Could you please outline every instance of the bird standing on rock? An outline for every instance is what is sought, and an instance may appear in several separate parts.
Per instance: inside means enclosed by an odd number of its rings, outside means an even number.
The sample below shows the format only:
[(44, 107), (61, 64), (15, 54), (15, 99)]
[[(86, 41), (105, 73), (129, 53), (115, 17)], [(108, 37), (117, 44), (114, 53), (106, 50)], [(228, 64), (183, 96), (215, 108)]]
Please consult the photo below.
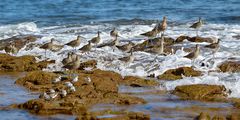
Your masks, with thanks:
[(130, 52), (131, 49), (134, 45), (135, 44), (129, 41), (129, 43), (121, 46), (116, 46), (117, 48), (125, 52)]
[(80, 36), (79, 37), (78, 35), (76, 40), (73, 40), (65, 44), (65, 45), (70, 46), (74, 48), (76, 51), (76, 47), (78, 47), (79, 46), (81, 41)]
[(202, 19), (201, 21), (201, 17), (199, 17), (199, 21), (194, 23), (194, 24), (189, 27), (192, 28), (196, 29), (196, 34), (198, 37), (198, 32), (200, 28), (203, 24)]
[(85, 53), (90, 51), (92, 47), (91, 45), (91, 41), (88, 41), (88, 44), (83, 46), (83, 47), (79, 49), (82, 53)]
[(54, 39), (53, 37), (50, 42), (46, 43), (41, 46), (40, 47), (40, 48), (45, 50), (45, 59), (47, 56), (46, 55), (46, 51), (49, 50), (51, 50), (53, 45)]
[(110, 31), (110, 36), (115, 38), (116, 37), (118, 36), (118, 32), (115, 27), (114, 27), (112, 31)]
[(65, 65), (73, 61), (72, 57), (71, 56), (72, 53), (68, 53), (68, 55), (66, 59), (65, 57), (62, 61), (62, 64)]
[(134, 61), (133, 50), (132, 48), (131, 50), (131, 54), (130, 55), (125, 57), (119, 58), (119, 60), (125, 62), (127, 64), (129, 64)]
[(158, 33), (160, 33), (162, 31), (163, 36), (164, 34), (164, 33), (167, 27), (167, 18), (168, 17), (164, 16), (162, 22), (157, 28)]
[(195, 59), (197, 58), (200, 53), (200, 46), (198, 45), (196, 45), (195, 50), (188, 54), (189, 55), (183, 56), (194, 61), (192, 61), (194, 64)]
[(81, 60), (80, 62), (80, 57), (78, 56), (76, 60), (65, 65), (62, 67), (70, 70), (74, 70), (73, 71), (78, 69), (79, 68), (81, 63), (80, 64)]
[(98, 30), (98, 32), (97, 35), (98, 33), (97, 37), (95, 37), (90, 40), (91, 42), (92, 43), (97, 45), (100, 41), (100, 32)]
[(209, 44), (211, 45), (206, 45), (205, 48), (209, 48), (212, 49), (212, 53), (214, 58), (215, 58), (216, 51), (217, 53), (220, 48), (220, 44), (219, 44), (221, 40), (222, 39), (217, 39), (219, 40), (215, 43)]

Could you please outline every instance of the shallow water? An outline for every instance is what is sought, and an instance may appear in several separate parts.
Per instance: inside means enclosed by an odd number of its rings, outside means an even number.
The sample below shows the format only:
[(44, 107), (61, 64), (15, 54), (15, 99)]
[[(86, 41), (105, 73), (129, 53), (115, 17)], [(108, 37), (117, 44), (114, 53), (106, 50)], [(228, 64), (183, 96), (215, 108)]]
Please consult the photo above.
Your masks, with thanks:
[[(14, 84), (15, 80), (21, 76), (22, 76), (22, 74), (16, 73), (9, 73), (7, 74), (0, 74), (0, 107), (7, 107), (8, 105), (15, 104), (23, 103), (31, 99), (38, 98), (39, 94), (28, 91), (22, 87), (19, 86)], [(63, 115), (45, 116), (39, 116), (33, 115), (24, 110), (12, 109), (1, 109), (0, 112), (0, 119), (3, 120), (25, 120), (30, 119), (41, 120), (45, 119), (52, 120), (63, 120), (67, 119), (69, 120), (73, 120), (76, 118), (73, 116)]]
[(166, 15), (173, 21), (187, 21), (196, 19), (198, 17), (202, 17), (208, 21), (216, 23), (231, 23), (229, 24), (239, 23), (240, 15), (239, 17), (240, 6), (239, 8), (240, 3), (239, 0), (197, 0), (161, 0), (163, 1), (155, 0), (113, 0), (103, 0), (99, 1), (93, 0), (80, 0), (76, 1), (66, 0), (48, 0), (39, 1), (25, 0), (18, 1), (14, 0), (1, 0), (0, 5), (0, 14), (1, 18), (0, 20), (0, 24), (13, 24), (17, 23), (24, 22), (36, 21), (36, 23), (42, 26), (58, 25), (77, 24), (88, 24), (93, 22), (110, 21), (118, 21), (124, 19), (133, 19), (135, 18), (147, 20), (159, 20), (162, 16)]
[[(122, 111), (135, 111), (142, 112), (150, 114), (151, 118), (151, 120), (183, 120), (181, 119), (188, 120), (193, 120), (196, 116), (200, 114), (200, 112), (206, 111), (212, 115), (220, 114), (223, 115), (233, 113), (238, 111), (229, 103), (213, 102), (204, 102), (189, 100), (181, 100), (176, 96), (166, 93), (161, 92), (156, 90), (150, 92), (150, 89), (141, 87), (141, 88), (136, 87), (136, 88), (132, 87), (120, 86), (118, 90), (122, 93), (127, 93), (144, 99), (148, 102), (147, 103), (143, 105), (122, 105), (102, 104), (96, 105), (92, 107), (91, 111), (105, 110)], [(100, 116), (103, 117), (109, 117), (109, 115), (105, 116)], [(225, 112), (228, 111), (227, 113)]]

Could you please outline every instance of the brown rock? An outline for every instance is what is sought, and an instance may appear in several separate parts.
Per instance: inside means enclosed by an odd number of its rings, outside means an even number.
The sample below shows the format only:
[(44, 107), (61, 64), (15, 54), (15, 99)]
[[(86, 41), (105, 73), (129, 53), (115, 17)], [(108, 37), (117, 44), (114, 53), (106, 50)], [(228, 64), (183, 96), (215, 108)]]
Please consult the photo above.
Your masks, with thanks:
[(56, 62), (54, 61), (42, 61), (38, 63), (37, 64), (36, 60), (34, 56), (27, 56), (29, 55), (19, 57), (11, 56), (7, 54), (0, 54), (0, 71), (4, 71), (13, 72), (13, 71), (17, 72), (32, 71), (37, 70), (41, 70), (42, 68), (46, 68), (48, 64)]
[(228, 95), (225, 94), (226, 90), (227, 89), (223, 86), (219, 85), (215, 85), (199, 84), (195, 84), (193, 85), (189, 85), (177, 86), (173, 92), (173, 94), (177, 95), (184, 99), (202, 100), (214, 100), (218, 98), (224, 98)]
[(223, 63), (219, 66), (219, 69), (223, 72), (240, 72), (240, 61), (227, 61)]
[(191, 77), (200, 76), (201, 74), (201, 72), (199, 71), (195, 71), (193, 68), (189, 67), (179, 67), (181, 68), (167, 70), (167, 71), (163, 73), (164, 74), (158, 76), (157, 78), (163, 80), (173, 80), (182, 79), (182, 75), (186, 76), (187, 77)]
[(121, 83), (132, 86), (140, 86), (138, 87), (147, 86), (157, 86), (158, 84), (158, 82), (154, 80), (150, 80), (138, 77), (130, 76), (125, 76), (123, 80), (123, 82), (121, 82)]

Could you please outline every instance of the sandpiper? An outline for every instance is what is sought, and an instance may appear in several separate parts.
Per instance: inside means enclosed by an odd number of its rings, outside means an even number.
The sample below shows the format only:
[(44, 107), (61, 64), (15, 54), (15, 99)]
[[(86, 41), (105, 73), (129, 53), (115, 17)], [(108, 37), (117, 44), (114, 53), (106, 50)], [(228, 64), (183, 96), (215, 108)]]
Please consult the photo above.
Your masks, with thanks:
[(200, 46), (197, 44), (195, 48), (196, 49), (187, 55), (183, 57), (185, 57), (192, 60), (192, 64), (193, 64), (195, 60), (198, 56), (200, 53)]
[(69, 82), (65, 82), (64, 85), (69, 88), (73, 86), (73, 84), (72, 83), (68, 81)]
[(164, 40), (163, 33), (161, 39), (159, 39), (160, 41), (160, 45), (157, 45), (152, 48), (151, 47), (148, 51), (147, 49), (147, 52), (158, 54), (164, 54)]
[(43, 94), (43, 98), (48, 101), (49, 100), (51, 99), (49, 95), (45, 92)]
[(189, 27), (192, 28), (196, 29), (196, 34), (198, 37), (198, 31), (200, 27), (201, 27), (203, 23), (201, 19), (201, 17), (199, 17), (199, 21), (194, 23), (194, 24)]
[(119, 60), (125, 62), (127, 64), (129, 64), (134, 61), (133, 50), (132, 48), (131, 50), (131, 54), (130, 55), (125, 57), (119, 58)]
[(100, 32), (98, 30), (98, 32), (97, 35), (98, 33), (97, 37), (95, 37), (90, 40), (91, 42), (92, 43), (97, 45), (100, 41)]
[(53, 46), (54, 38), (52, 38), (50, 42), (46, 43), (41, 46), (40, 47), (40, 48), (45, 50), (45, 57), (46, 59), (46, 54), (47, 50), (51, 50), (52, 46)]
[(72, 79), (72, 83), (74, 83), (78, 81), (78, 75), (74, 75)]
[(62, 77), (60, 76), (56, 78), (53, 80), (53, 83), (57, 83), (60, 82)]
[(77, 36), (77, 39), (71, 41), (65, 44), (65, 45), (70, 46), (74, 48), (76, 51), (76, 47), (78, 47), (79, 46), (81, 41), (80, 36)]
[(72, 87), (71, 86), (69, 90), (71, 91), (69, 92), (75, 92), (76, 90), (77, 89), (73, 86)]
[(86, 77), (88, 78), (85, 78), (85, 81), (89, 83), (91, 82), (91, 78), (90, 77)]
[(117, 37), (116, 35), (114, 40), (104, 44), (98, 46), (98, 48), (104, 47), (107, 46), (112, 47), (113, 51), (115, 51), (113, 50), (117, 47), (115, 46), (119, 44), (118, 35)]
[(135, 44), (129, 41), (129, 43), (121, 46), (116, 46), (117, 48), (125, 52), (130, 52), (131, 49), (134, 45)]
[(60, 91), (60, 96), (61, 98), (66, 97), (67, 93), (67, 91), (63, 89)]
[(116, 38), (114, 37), (118, 36), (118, 32), (115, 27), (114, 27), (112, 31), (110, 31), (110, 36)]
[(145, 36), (149, 38), (153, 38), (156, 37), (157, 33), (158, 34), (158, 29), (154, 29), (145, 33), (139, 34)]
[(161, 25), (159, 25), (157, 29), (157, 30), (159, 34), (162, 30), (162, 33), (163, 35), (167, 27), (167, 17), (165, 16), (164, 15)]
[(80, 61), (81, 63), (79, 55), (76, 60), (69, 63), (63, 66), (63, 68), (70, 69), (68, 70), (73, 70), (73, 71), (78, 69), (80, 66)]
[(79, 49), (82, 53), (85, 53), (90, 51), (92, 47), (91, 45), (91, 41), (88, 41), (88, 44), (83, 46), (83, 47)]
[(61, 45), (53, 44), (50, 50), (54, 52), (57, 52), (61, 50), (64, 46), (65, 45)]
[(62, 64), (65, 65), (73, 61), (72, 56), (71, 57), (72, 53), (69, 52), (67, 58), (65, 58), (62, 60)]
[(209, 48), (212, 49), (212, 53), (214, 58), (215, 58), (215, 54), (220, 48), (220, 44), (219, 44), (221, 40), (219, 38), (218, 41), (215, 43), (209, 44), (211, 45), (206, 45), (205, 48)]

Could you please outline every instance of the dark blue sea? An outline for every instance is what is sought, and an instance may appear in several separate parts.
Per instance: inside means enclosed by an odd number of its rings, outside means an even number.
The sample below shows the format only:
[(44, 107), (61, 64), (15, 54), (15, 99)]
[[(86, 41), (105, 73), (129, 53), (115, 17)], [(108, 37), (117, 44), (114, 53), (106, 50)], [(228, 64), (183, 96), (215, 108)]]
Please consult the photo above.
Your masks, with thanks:
[(128, 20), (140, 20), (159, 20), (163, 16), (167, 16), (169, 19), (169, 21), (176, 22), (182, 22), (194, 20), (198, 17), (202, 17), (207, 21), (213, 23), (240, 24), (240, 0), (1, 0), (0, 5), (0, 24), (14, 24), (24, 22), (34, 22), (41, 26), (59, 25), (74, 24), (84, 24), (115, 21), (120, 22), (132, 22)]

